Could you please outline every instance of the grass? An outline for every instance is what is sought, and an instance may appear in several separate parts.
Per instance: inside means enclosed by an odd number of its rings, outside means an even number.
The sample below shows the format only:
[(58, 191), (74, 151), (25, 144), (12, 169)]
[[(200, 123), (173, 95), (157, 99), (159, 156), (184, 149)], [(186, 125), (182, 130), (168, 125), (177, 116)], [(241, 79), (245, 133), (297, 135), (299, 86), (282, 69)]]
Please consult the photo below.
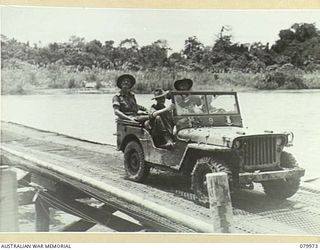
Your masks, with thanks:
[(310, 73), (305, 74), (303, 75), (303, 79), (304, 83), (308, 86), (309, 89), (319, 89), (320, 87), (320, 70), (318, 70), (318, 71)]
[[(83, 81), (94, 81), (103, 85), (103, 90), (117, 91), (115, 83), (118, 76), (122, 74), (127, 73), (134, 75), (136, 79), (135, 92), (140, 93), (151, 93), (155, 88), (172, 89), (175, 80), (183, 78), (190, 78), (194, 80), (194, 85), (193, 89), (198, 90), (233, 91), (253, 90), (261, 88), (265, 74), (242, 73), (238, 72), (222, 73), (200, 72), (179, 72), (166, 69), (162, 69), (151, 71), (139, 71), (135, 72), (125, 71), (105, 70), (97, 68), (80, 71), (74, 67), (56, 64), (45, 67), (40, 67), (21, 61), (13, 60), (6, 63), (1, 72), (2, 94), (20, 94), (41, 93), (45, 90), (52, 89), (70, 89), (69, 93), (76, 93), (78, 89), (83, 88)], [(320, 88), (320, 71), (310, 73), (304, 73), (302, 77), (303, 81), (308, 88)]]

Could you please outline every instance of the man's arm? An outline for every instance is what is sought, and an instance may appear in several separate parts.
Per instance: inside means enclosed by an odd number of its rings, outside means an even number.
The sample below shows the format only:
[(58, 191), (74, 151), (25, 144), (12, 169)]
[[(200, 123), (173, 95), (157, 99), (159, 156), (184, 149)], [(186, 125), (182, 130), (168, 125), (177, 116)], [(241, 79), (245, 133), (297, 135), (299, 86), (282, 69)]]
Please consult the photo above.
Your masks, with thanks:
[(118, 107), (114, 107), (114, 114), (118, 117), (122, 119), (127, 120), (135, 121), (135, 119), (125, 114), (121, 111), (120, 111)]
[(172, 102), (169, 106), (159, 110), (153, 111), (155, 112), (150, 112), (150, 114), (152, 117), (156, 117), (156, 116), (161, 114), (165, 112), (173, 110), (175, 107), (175, 106)]

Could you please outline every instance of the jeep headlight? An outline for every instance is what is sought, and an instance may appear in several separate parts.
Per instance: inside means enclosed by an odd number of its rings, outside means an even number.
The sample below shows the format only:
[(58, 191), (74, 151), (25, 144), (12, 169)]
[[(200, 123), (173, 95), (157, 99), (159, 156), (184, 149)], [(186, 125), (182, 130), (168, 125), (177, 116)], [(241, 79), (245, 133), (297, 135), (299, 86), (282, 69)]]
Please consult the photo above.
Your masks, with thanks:
[(285, 146), (289, 147), (293, 145), (294, 136), (293, 132), (291, 132), (287, 134), (287, 145)]
[(290, 132), (288, 135), (288, 143), (291, 144), (292, 144), (294, 139), (294, 135), (293, 132)]
[(237, 141), (234, 141), (233, 145), (235, 149), (239, 149), (241, 146), (241, 142), (239, 140), (235, 140)]
[(278, 146), (282, 146), (284, 142), (284, 141), (282, 137), (278, 137), (276, 140), (276, 145)]

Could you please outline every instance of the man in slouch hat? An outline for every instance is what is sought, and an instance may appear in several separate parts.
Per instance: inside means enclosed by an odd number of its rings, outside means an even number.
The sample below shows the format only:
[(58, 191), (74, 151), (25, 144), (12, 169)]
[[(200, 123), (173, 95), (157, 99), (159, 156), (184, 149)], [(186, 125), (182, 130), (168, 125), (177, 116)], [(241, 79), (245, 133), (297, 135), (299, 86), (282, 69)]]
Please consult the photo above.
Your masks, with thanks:
[(137, 120), (138, 111), (148, 111), (142, 106), (137, 104), (134, 94), (131, 90), (135, 83), (135, 79), (132, 75), (128, 74), (124, 74), (119, 77), (118, 78), (116, 83), (120, 90), (112, 99), (112, 103), (114, 110), (115, 115), (122, 119), (134, 121), (138, 121)]
[[(181, 112), (182, 113), (195, 113), (196, 108), (201, 106), (202, 105), (202, 101), (201, 100), (198, 96), (194, 95), (184, 94), (180, 94), (182, 95), (177, 95), (175, 100), (177, 107), (176, 105), (177, 110)], [(185, 79), (181, 79), (174, 82), (174, 86), (176, 90), (181, 91), (190, 91), (193, 85), (193, 81), (191, 79), (183, 78)]]
[(166, 96), (169, 91), (164, 91), (161, 89), (156, 89), (154, 92), (154, 96), (153, 100), (156, 100), (156, 104), (152, 104), (149, 114), (151, 129), (151, 134), (153, 138), (155, 145), (160, 147), (167, 148), (171, 148), (174, 146), (173, 137), (173, 133), (174, 123), (172, 111), (174, 108), (174, 103), (167, 107), (165, 105)]

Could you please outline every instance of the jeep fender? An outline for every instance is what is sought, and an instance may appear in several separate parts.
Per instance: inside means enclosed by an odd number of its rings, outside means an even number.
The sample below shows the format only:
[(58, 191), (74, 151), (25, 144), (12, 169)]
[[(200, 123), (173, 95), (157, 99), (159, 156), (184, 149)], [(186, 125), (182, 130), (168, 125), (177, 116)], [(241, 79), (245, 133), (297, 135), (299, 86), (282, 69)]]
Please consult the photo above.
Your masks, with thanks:
[(180, 171), (186, 174), (190, 174), (191, 173), (194, 166), (194, 165), (199, 158), (207, 156), (212, 156), (218, 153), (219, 153), (219, 157), (229, 154), (233, 154), (232, 150), (229, 148), (220, 146), (204, 144), (193, 143), (189, 143), (186, 148), (180, 162), (179, 167), (179, 171)]
[(135, 141), (139, 143), (140, 145), (140, 142), (138, 138), (134, 135), (130, 134), (131, 135), (126, 135), (122, 141), (120, 145), (119, 150), (123, 151), (124, 152), (126, 145), (131, 141)]

